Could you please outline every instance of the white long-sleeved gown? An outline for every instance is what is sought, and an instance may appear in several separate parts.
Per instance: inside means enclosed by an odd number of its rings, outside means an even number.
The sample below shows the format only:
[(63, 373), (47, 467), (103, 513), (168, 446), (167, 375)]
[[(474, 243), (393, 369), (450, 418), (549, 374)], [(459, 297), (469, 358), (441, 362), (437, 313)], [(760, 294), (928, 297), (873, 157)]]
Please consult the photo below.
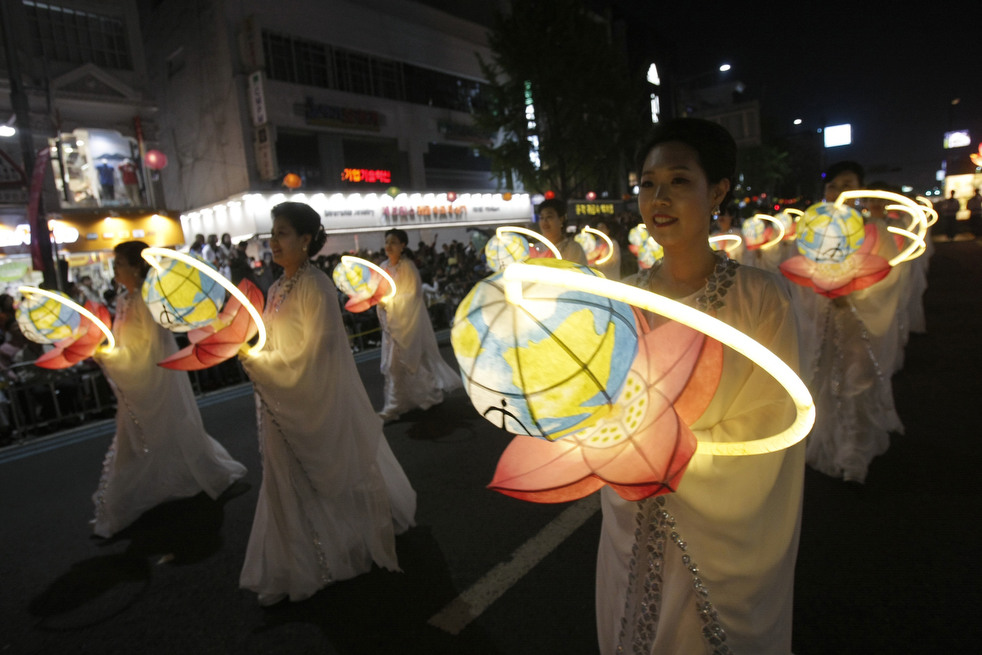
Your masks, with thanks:
[(126, 294), (119, 297), (113, 330), (117, 345), (111, 352), (96, 355), (96, 360), (104, 371), (117, 398), (116, 433), (105, 458), (98, 488), (93, 497), (96, 506), (94, 533), (107, 538), (129, 525), (147, 510), (165, 501), (193, 496), (202, 491), (215, 499), (232, 483), (246, 474), (246, 468), (230, 457), (227, 451), (205, 431), (187, 373), (158, 367), (157, 363), (177, 351), (174, 335), (154, 322), (140, 294)]
[(382, 432), (382, 425), (362, 384), (344, 331), (336, 288), (324, 272), (306, 263), (289, 281), (281, 278), (271, 286), (263, 316), (269, 339), (261, 353), (243, 357), (243, 366), (255, 385), (259, 441), (263, 464), (262, 483), (239, 585), (258, 593), (262, 604), (286, 596), (293, 601), (303, 600), (330, 583), (368, 572), (373, 563), (390, 570), (398, 570), (394, 536), (414, 525), (416, 495)]
[[(734, 654), (783, 655), (790, 653), (794, 572), (799, 537), (804, 470), (804, 443), (800, 443), (780, 452), (735, 458), (696, 453), (675, 493), (638, 502), (625, 501), (609, 488), (601, 490), (603, 518), (597, 569), (597, 617), (600, 653), (691, 654), (717, 652), (717, 645), (724, 642)], [(723, 259), (702, 291), (681, 301), (712, 313), (719, 319), (756, 339), (794, 368), (797, 360), (796, 329), (789, 302), (774, 275)], [(700, 441), (746, 441), (769, 436), (789, 426), (796, 413), (791, 400), (780, 384), (745, 358), (726, 347), (720, 384), (706, 411), (690, 427)], [(642, 274), (639, 286), (646, 287), (646, 277)]]

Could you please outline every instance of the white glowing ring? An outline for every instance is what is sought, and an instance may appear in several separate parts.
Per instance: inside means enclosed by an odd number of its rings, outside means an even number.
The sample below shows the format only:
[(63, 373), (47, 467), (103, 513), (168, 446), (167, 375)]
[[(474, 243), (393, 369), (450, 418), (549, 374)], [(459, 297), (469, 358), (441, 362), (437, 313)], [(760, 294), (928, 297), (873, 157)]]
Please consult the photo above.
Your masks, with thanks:
[(584, 227), (582, 232), (593, 234), (602, 238), (606, 242), (608, 249), (607, 255), (595, 261), (595, 265), (602, 265), (608, 262), (613, 255), (613, 243), (609, 236), (599, 230), (589, 227)]
[(913, 252), (903, 259), (898, 259), (901, 256), (899, 255), (890, 261), (891, 266), (907, 261), (913, 260), (922, 255), (926, 250), (926, 243), (920, 235), (916, 234), (902, 228), (898, 228), (893, 226), (888, 226), (887, 230), (892, 233), (900, 235), (912, 241), (914, 245), (914, 249), (908, 248), (903, 252)]
[(380, 302), (384, 304), (393, 298), (396, 292), (396, 285), (393, 278), (381, 267), (365, 259), (353, 256), (341, 256), (341, 262), (344, 263), (352, 262), (364, 265), (380, 274), (389, 284), (391, 291), (380, 299)]
[(196, 269), (216, 282), (232, 295), (249, 313), (257, 327), (258, 337), (256, 344), (247, 353), (250, 357), (262, 350), (267, 338), (266, 330), (260, 313), (244, 294), (229, 280), (203, 261), (171, 249), (155, 247), (148, 247), (141, 252), (142, 258), (159, 272), (163, 270), (159, 262), (154, 257), (164, 257), (176, 259)]
[(935, 224), (939, 218), (938, 212), (933, 207), (933, 202), (929, 199), (923, 196), (918, 195), (915, 198), (923, 208), (927, 217), (927, 226), (929, 227)]
[(730, 242), (731, 244), (728, 248), (725, 244), (723, 247), (724, 251), (728, 253), (740, 245), (743, 241), (741, 236), (734, 234), (722, 234), (718, 235), (709, 236), (708, 242), (711, 244)]
[(787, 214), (794, 216), (794, 221), (796, 222), (801, 219), (804, 214), (803, 210), (799, 210), (794, 208), (786, 208), (781, 211)]
[(761, 220), (769, 221), (777, 226), (779, 233), (777, 237), (766, 243), (760, 246), (760, 250), (768, 250), (779, 244), (784, 238), (786, 231), (782, 222), (775, 217), (767, 214), (758, 213), (752, 217)]
[(698, 441), (697, 453), (725, 456), (755, 455), (783, 450), (801, 441), (809, 432), (815, 421), (815, 406), (807, 387), (788, 365), (772, 352), (751, 337), (717, 319), (689, 306), (642, 289), (599, 277), (587, 276), (571, 271), (549, 267), (515, 263), (503, 271), (506, 299), (515, 304), (522, 304), (522, 282), (531, 282), (562, 287), (621, 301), (658, 314), (693, 328), (739, 352), (765, 371), (781, 384), (791, 397), (796, 407), (796, 418), (788, 428), (774, 435), (751, 441), (731, 442)]
[(877, 198), (894, 201), (899, 205), (892, 205), (891, 208), (909, 212), (913, 219), (906, 232), (917, 231), (917, 239), (911, 239), (911, 244), (890, 261), (890, 265), (894, 266), (911, 258), (914, 251), (921, 247), (927, 248), (924, 239), (927, 228), (927, 219), (923, 206), (902, 195), (887, 191), (867, 189), (863, 190), (847, 191), (841, 193), (835, 202), (835, 207), (840, 207), (848, 200), (859, 198)]
[(53, 292), (35, 287), (27, 286), (22, 286), (17, 289), (19, 293), (40, 295), (54, 300), (68, 307), (77, 312), (89, 320), (94, 324), (102, 331), (106, 338), (109, 352), (115, 347), (115, 340), (110, 328), (94, 314), (69, 298)]
[(557, 259), (563, 259), (558, 249), (552, 242), (542, 235), (529, 229), (515, 226), (504, 226), (496, 228), (496, 235), (500, 237), (501, 233), (512, 232), (521, 234), (535, 239), (539, 241), (549, 248)]

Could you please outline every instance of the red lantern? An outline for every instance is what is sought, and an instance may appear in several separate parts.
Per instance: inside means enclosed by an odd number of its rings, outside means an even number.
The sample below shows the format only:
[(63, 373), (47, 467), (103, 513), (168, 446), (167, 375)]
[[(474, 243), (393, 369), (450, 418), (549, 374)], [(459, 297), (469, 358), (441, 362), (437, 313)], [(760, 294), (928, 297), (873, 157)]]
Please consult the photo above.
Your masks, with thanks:
[(544, 193), (544, 198), (547, 199), (551, 199), (555, 198), (555, 194), (553, 191), (549, 190)]
[(160, 151), (154, 149), (146, 152), (144, 159), (144, 161), (147, 167), (154, 170), (160, 170), (166, 167), (168, 162), (167, 156)]
[(445, 195), (447, 195), (447, 201), (451, 203), (453, 203), (457, 198), (457, 194), (454, 192), (449, 192)]
[(590, 191), (586, 193), (586, 199), (589, 201), (593, 201), (596, 199), (597, 195), (594, 191)]
[(295, 189), (300, 188), (302, 184), (302, 180), (300, 176), (296, 174), (292, 173), (288, 173), (284, 178), (282, 184), (290, 189)]

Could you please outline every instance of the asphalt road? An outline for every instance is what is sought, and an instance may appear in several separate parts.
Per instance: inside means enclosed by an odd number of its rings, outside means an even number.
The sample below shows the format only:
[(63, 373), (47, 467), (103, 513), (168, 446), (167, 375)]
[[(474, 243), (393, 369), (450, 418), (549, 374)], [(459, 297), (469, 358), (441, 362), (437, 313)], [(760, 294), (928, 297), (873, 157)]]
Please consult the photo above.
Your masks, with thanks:
[[(418, 493), (417, 526), (396, 540), (402, 573), (378, 571), (326, 588), (307, 601), (262, 609), (237, 583), (260, 481), (253, 400), (247, 384), (203, 396), (202, 413), (209, 431), (249, 468), (248, 476), (216, 502), (202, 495), (156, 508), (110, 542), (90, 537), (91, 497), (112, 432), (111, 422), (98, 423), (0, 450), (0, 653), (256, 654), (261, 653), (583, 655), (597, 653), (593, 611), (594, 562), (600, 521), (595, 497), (559, 506), (534, 505), (505, 497), (485, 489), (508, 437), (475, 414), (463, 394), (385, 428), (386, 436)], [(973, 241), (937, 244), (926, 298), (928, 335), (916, 335), (908, 346), (905, 368), (894, 379), (895, 394), (907, 434), (894, 436), (889, 452), (873, 462), (866, 485), (859, 489), (808, 470), (796, 586), (794, 651), (799, 655), (826, 653), (978, 653), (982, 634), (976, 612), (982, 605), (982, 575), (979, 570), (982, 449), (978, 442), (982, 317), (982, 245)], [(377, 360), (368, 359), (358, 367), (376, 406), (382, 403)]]

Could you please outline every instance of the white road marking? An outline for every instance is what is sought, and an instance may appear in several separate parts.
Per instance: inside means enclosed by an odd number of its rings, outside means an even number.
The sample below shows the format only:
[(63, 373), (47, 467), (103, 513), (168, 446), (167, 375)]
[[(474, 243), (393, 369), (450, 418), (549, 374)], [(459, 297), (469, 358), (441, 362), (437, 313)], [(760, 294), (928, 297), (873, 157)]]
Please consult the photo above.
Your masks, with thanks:
[(428, 620), (428, 624), (455, 635), (461, 632), (468, 624), (482, 613), (599, 510), (599, 493), (594, 493), (570, 506), (529, 540), (513, 552), (510, 561), (499, 563), (474, 584)]

